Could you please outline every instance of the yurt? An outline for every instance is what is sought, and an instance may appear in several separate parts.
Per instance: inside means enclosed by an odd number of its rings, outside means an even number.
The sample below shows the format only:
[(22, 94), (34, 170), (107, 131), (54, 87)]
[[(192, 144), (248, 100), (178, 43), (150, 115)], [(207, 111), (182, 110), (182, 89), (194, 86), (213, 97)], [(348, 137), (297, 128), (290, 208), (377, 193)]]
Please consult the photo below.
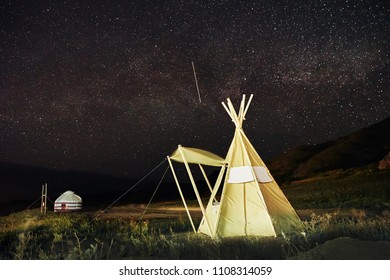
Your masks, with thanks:
[(55, 201), (54, 206), (54, 212), (68, 212), (81, 210), (82, 206), (82, 201), (81, 197), (77, 195), (72, 191), (69, 190), (60, 195)]

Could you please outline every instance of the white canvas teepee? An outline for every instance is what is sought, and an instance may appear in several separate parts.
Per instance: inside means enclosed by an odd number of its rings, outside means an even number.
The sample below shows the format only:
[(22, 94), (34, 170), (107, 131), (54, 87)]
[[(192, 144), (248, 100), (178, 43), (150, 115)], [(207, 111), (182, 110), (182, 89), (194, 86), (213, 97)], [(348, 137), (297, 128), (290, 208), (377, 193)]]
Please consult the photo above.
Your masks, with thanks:
[[(229, 98), (226, 104), (222, 103), (235, 125), (235, 134), (225, 159), (206, 151), (190, 148), (179, 147), (168, 159), (184, 204), (194, 230), (196, 230), (174, 171), (171, 160), (184, 163), (188, 173), (202, 212), (203, 218), (197, 231), (213, 237), (242, 236), (252, 235), (259, 236), (275, 236), (283, 232), (287, 232), (300, 225), (300, 219), (291, 205), (273, 178), (268, 169), (252, 145), (242, 129), (242, 125), (252, 99), (252, 94), (247, 104), (244, 95), (237, 113)], [(210, 198), (206, 207), (203, 204), (191, 172), (189, 164), (198, 164), (206, 180), (211, 192)], [(201, 165), (219, 166), (221, 170), (214, 186), (211, 185)], [(221, 191), (219, 202), (217, 194)]]

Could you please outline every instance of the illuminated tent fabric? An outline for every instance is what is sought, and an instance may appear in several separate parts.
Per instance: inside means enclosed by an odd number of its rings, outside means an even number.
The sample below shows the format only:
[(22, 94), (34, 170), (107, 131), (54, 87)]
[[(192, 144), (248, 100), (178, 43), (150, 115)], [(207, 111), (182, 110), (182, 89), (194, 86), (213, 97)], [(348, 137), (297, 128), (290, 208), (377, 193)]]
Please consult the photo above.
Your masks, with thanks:
[(183, 155), (186, 160), (189, 163), (197, 164), (201, 164), (209, 166), (220, 166), (224, 165), (224, 159), (210, 152), (203, 150), (194, 148), (182, 147), (180, 152), (179, 147), (170, 157), (171, 159), (180, 162), (184, 162)]
[(55, 200), (54, 207), (54, 212), (65, 212), (81, 210), (82, 206), (82, 201), (81, 197), (77, 195), (72, 191), (67, 191), (62, 194)]
[[(225, 159), (223, 160), (209, 152), (191, 148), (180, 147), (168, 159), (177, 185), (194, 230), (196, 230), (175, 174), (171, 160), (183, 162), (185, 165), (198, 200), (203, 216), (197, 231), (213, 237), (244, 236), (272, 236), (297, 229), (301, 222), (299, 217), (273, 178), (268, 169), (252, 145), (242, 129), (242, 124), (253, 96), (253, 94), (246, 105), (244, 94), (238, 113), (235, 110), (229, 98), (223, 105), (236, 127), (233, 139)], [(188, 163), (195, 163), (200, 166), (211, 192), (207, 205), (203, 205)], [(220, 172), (213, 188), (203, 170), (202, 165), (220, 166)], [(217, 200), (217, 194), (221, 188), (220, 201)], [(193, 152), (202, 155), (198, 158)]]

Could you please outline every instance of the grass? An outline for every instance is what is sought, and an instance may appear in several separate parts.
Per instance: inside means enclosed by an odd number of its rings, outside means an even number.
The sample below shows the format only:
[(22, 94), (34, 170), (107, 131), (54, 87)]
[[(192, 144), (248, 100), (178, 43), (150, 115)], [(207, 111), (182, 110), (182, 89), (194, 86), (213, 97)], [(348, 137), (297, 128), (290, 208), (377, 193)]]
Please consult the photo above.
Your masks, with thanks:
[(366, 169), (360, 170), (353, 170), (323, 174), (317, 177), (290, 183), (283, 186), (283, 191), (293, 206), (298, 209), (315, 208), (355, 208), (373, 211), (378, 213), (390, 209), (390, 172)]
[(338, 217), (337, 214), (313, 215), (310, 220), (303, 222), (303, 234), (299, 233), (287, 236), (280, 236), (276, 238), (244, 237), (226, 238), (213, 240), (207, 236), (190, 232), (190, 224), (185, 220), (161, 220), (138, 223), (132, 221), (118, 220), (104, 220), (96, 219), (91, 222), (89, 217), (82, 214), (59, 214), (49, 213), (45, 215), (41, 215), (38, 210), (28, 210), (0, 218), (2, 226), (0, 233), (0, 259), (139, 259), (285, 259), (306, 251), (328, 240), (343, 236), (375, 241), (381, 240), (390, 241), (390, 224), (387, 218), (369, 218), (365, 217), (348, 219)]

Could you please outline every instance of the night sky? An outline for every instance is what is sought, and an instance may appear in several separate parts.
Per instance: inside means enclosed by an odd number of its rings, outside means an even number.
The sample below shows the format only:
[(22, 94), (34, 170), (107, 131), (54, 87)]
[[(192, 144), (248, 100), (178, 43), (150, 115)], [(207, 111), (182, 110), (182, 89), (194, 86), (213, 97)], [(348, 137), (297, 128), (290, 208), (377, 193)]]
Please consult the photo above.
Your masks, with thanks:
[[(255, 95), (243, 128), (262, 157), (266, 160), (297, 145), (318, 143), (337, 138), (390, 116), (389, 71), (389, 1), (323, 1), (280, 1), (268, 0), (246, 1), (194, 1), (190, 0), (154, 1), (8, 1), (0, 2), (0, 162), (19, 163), (60, 169), (98, 172), (138, 177), (144, 175), (171, 153), (178, 144), (203, 148), (224, 156), (234, 133), (234, 125), (220, 104), (229, 96), (237, 107), (243, 93)], [(202, 102), (198, 98), (191, 62), (195, 64)]]

